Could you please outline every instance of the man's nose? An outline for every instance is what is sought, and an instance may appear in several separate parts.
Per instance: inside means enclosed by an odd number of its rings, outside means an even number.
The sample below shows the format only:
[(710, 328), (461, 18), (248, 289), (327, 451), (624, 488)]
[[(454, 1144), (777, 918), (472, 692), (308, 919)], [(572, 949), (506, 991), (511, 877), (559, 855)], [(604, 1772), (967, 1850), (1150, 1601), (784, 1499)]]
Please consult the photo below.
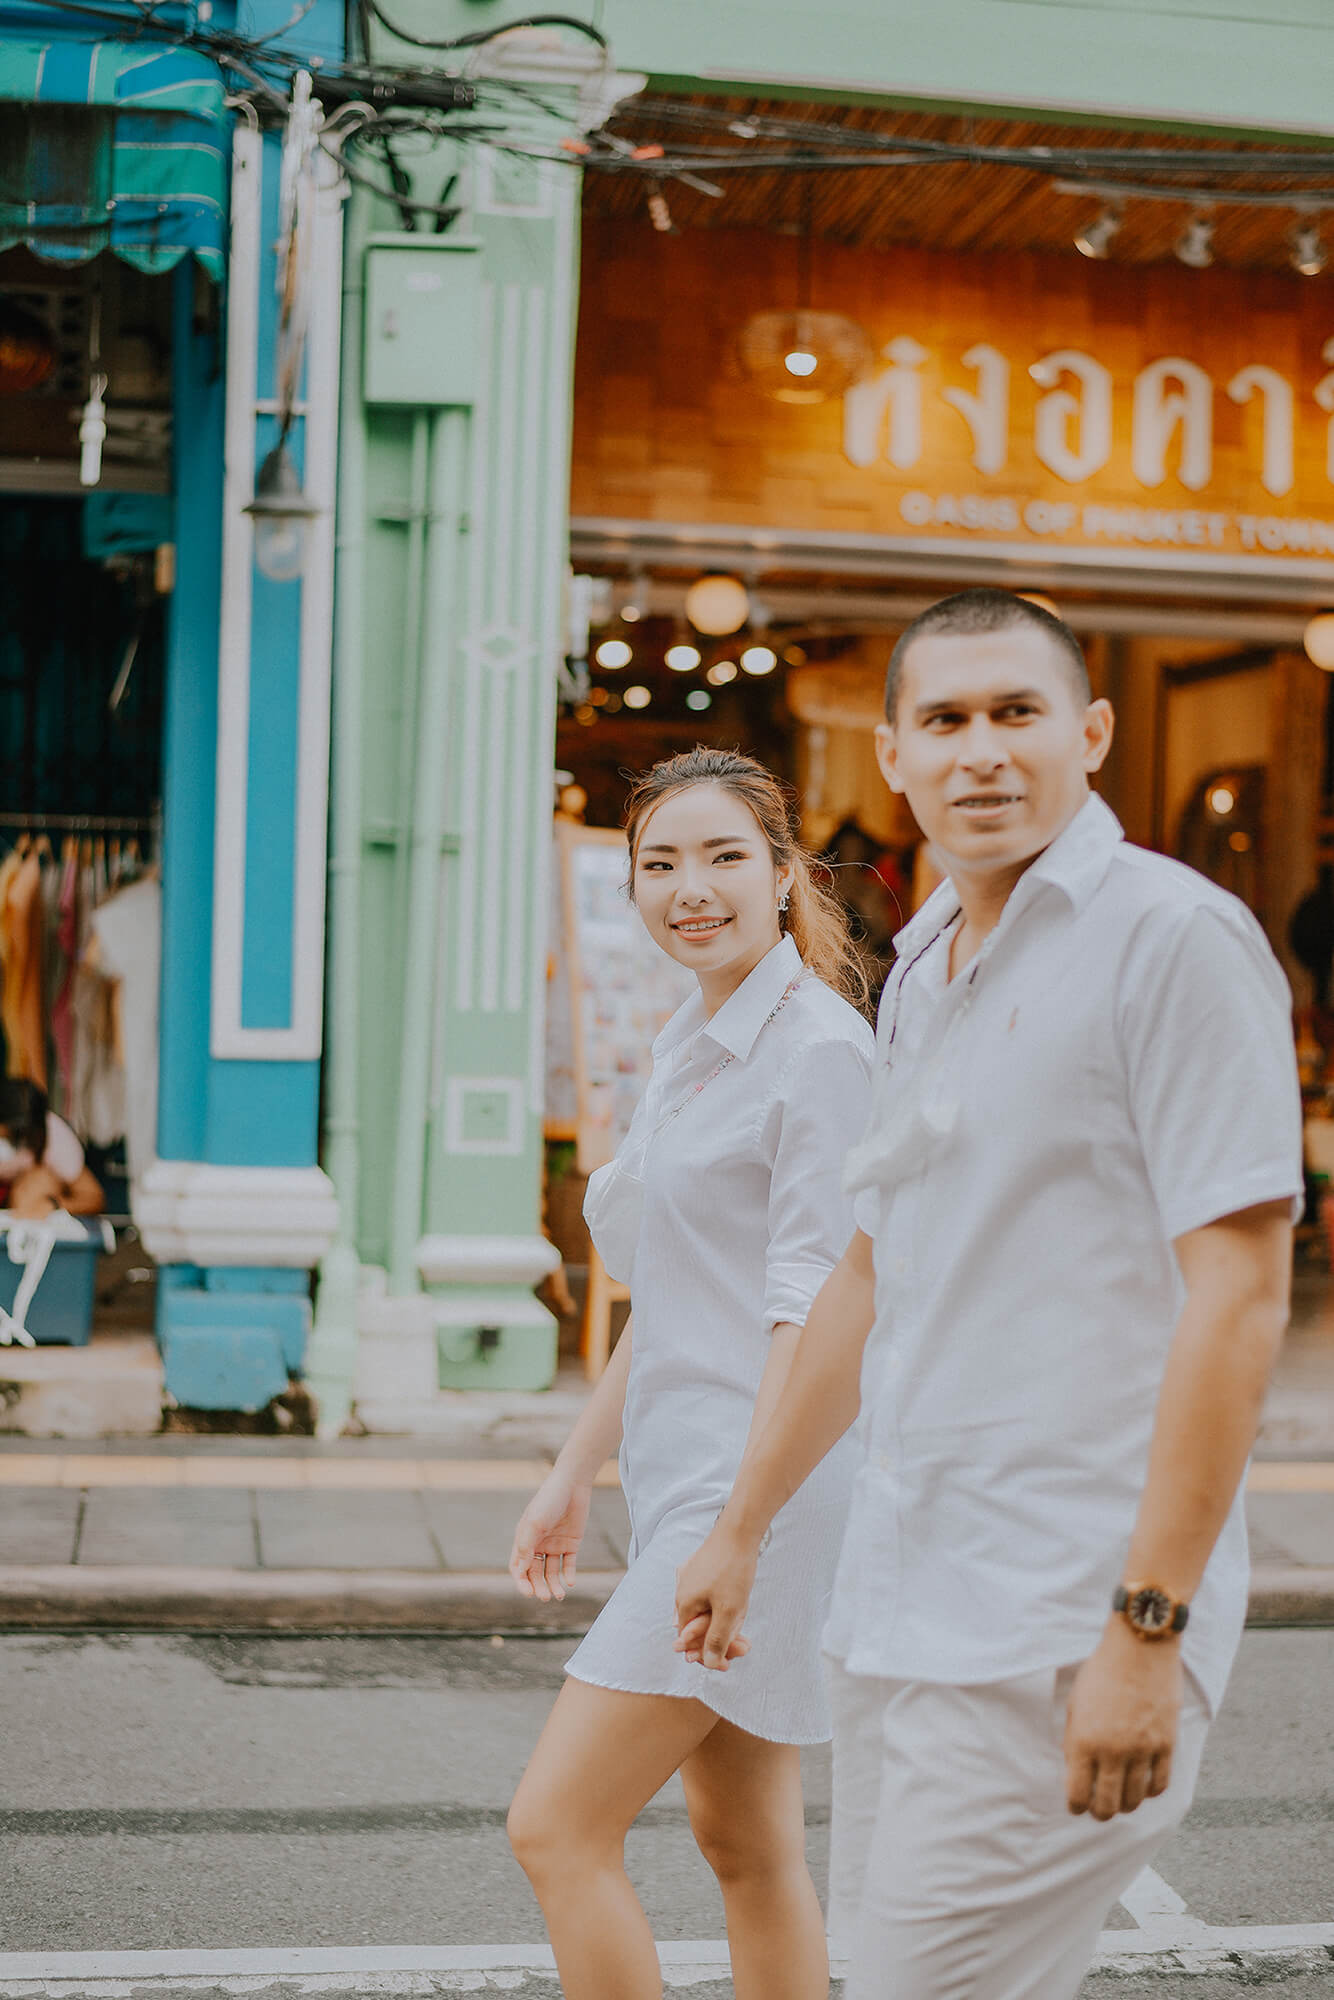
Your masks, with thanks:
[(960, 748), (960, 761), (970, 769), (992, 771), (1004, 765), (1008, 758), (1008, 746), (988, 716), (975, 716), (969, 724)]

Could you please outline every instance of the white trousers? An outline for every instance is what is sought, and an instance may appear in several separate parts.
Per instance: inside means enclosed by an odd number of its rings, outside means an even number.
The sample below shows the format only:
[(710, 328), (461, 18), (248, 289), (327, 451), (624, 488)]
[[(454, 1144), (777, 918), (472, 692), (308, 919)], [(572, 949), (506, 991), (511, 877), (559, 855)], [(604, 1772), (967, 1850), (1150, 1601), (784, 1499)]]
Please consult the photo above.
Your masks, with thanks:
[(981, 1686), (948, 1686), (849, 1675), (840, 1663), (829, 1661), (835, 1732), (829, 1928), (833, 1955), (853, 1960), (845, 2000), (1074, 2000), (1110, 1909), (1189, 1809), (1209, 1721), (1198, 1691), (1187, 1675), (1171, 1783), (1166, 1793), (1107, 1823), (1069, 1814), (1065, 1801), (1064, 1721), (1074, 1667)]

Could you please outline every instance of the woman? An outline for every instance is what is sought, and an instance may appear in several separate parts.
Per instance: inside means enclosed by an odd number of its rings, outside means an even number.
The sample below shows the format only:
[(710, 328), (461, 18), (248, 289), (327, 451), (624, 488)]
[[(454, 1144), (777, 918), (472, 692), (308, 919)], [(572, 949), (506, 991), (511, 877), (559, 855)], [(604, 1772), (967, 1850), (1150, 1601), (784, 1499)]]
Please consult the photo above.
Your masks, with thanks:
[(757, 1580), (748, 1626), (757, 1654), (709, 1674), (675, 1650), (674, 1570), (701, 1541), (730, 1491), (740, 1460), (779, 1396), (808, 1308), (853, 1234), (850, 1205), (841, 1192), (842, 1158), (863, 1128), (873, 1036), (846, 996), (865, 993), (840, 909), (812, 880), (783, 790), (764, 768), (737, 753), (699, 748), (656, 765), (634, 790), (627, 813), (631, 895), (654, 942), (695, 972), (700, 986), (656, 1039), (650, 1085), (615, 1160), (591, 1178), (584, 1212), (608, 1271), (630, 1282), (632, 1320), (554, 1469), (520, 1520), (509, 1566), (521, 1592), (545, 1601), (564, 1596), (587, 1519), (593, 1477), (622, 1434), (621, 1476), (633, 1528), (628, 1574), (581, 1645), (510, 1810), (510, 1839), (540, 1901), (568, 2000), (648, 2000), (662, 1991), (652, 1932), (623, 1868), (623, 1840), (638, 1812), (679, 1769), (694, 1833), (722, 1888), (737, 2000), (814, 2000), (828, 1991), (827, 1951), (818, 1901), (806, 1866), (799, 1747), (831, 1735), (817, 1649), (852, 1480), (846, 1440), (778, 1517)]
[(60, 1207), (75, 1215), (99, 1214), (106, 1203), (102, 1187), (86, 1165), (83, 1147), (71, 1127), (49, 1109), (46, 1095), (37, 1084), (25, 1078), (0, 1078), (0, 1204), (12, 1214), (26, 1218), (41, 1217)]

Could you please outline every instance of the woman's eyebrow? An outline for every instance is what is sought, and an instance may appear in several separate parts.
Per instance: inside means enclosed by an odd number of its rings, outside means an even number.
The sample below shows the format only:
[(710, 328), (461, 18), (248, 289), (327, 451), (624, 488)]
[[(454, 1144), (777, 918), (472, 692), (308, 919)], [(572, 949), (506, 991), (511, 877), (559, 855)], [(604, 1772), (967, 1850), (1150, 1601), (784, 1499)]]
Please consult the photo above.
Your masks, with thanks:
[[(741, 834), (714, 837), (699, 844), (706, 850), (749, 844), (749, 836)], [(680, 851), (675, 845), (663, 843), (646, 844), (640, 849), (641, 853), (675, 854)]]

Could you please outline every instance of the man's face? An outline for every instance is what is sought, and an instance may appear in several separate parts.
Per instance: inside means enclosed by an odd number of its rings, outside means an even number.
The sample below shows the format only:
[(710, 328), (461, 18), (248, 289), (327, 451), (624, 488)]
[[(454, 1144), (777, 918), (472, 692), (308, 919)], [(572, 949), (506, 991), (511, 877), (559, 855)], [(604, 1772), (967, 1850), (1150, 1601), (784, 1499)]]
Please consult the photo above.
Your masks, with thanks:
[(1083, 706), (1057, 644), (1036, 626), (1021, 625), (991, 633), (922, 635), (905, 656), (897, 717), (876, 729), (877, 759), (891, 789), (904, 793), (920, 827), (951, 872), (984, 876), (1021, 869), (1049, 845), (1078, 810), (1087, 794), (1087, 776), (1101, 767), (1110, 746), (1114, 717), (1105, 700)]

